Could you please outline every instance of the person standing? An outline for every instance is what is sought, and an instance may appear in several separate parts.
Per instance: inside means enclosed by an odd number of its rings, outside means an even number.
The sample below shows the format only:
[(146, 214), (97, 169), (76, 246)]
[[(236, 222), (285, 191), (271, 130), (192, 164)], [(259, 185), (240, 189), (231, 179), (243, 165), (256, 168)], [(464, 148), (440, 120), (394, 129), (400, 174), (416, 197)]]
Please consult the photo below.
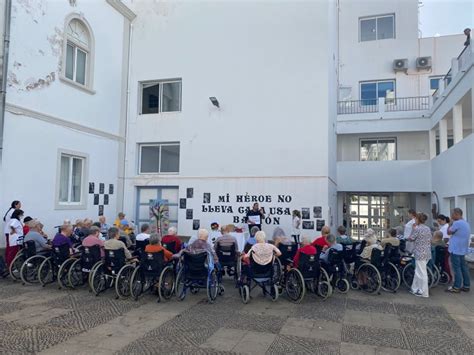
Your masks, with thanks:
[(248, 225), (249, 232), (250, 231), (252, 227), (256, 226), (257, 227), (261, 230), (262, 221), (265, 217), (263, 208), (260, 208), (258, 203), (254, 203), (252, 209), (248, 210), (245, 218)]
[(7, 239), (8, 241), (7, 247), (5, 251), (5, 261), (8, 266), (11, 263), (15, 257), (19, 249), (19, 247), (23, 242), (24, 235), (23, 232), (23, 223), (22, 223), (24, 212), (20, 209), (15, 209), (11, 216), (9, 223), (10, 232)]
[(14, 200), (11, 204), (9, 209), (6, 212), (3, 218), (4, 224), (4, 233), (6, 240), (6, 247), (8, 250), (9, 244), (10, 224), (10, 222), (12, 215), (15, 210), (21, 209), (22, 206), (20, 201), (16, 200)]
[(449, 223), (450, 221), (448, 217), (441, 214), (437, 216), (437, 222), (439, 226), (439, 230), (442, 232), (444, 242), (448, 242), (450, 237), (448, 233)]
[(408, 240), (414, 241), (415, 274), (410, 292), (416, 296), (428, 298), (429, 296), (429, 290), (428, 281), (427, 264), (431, 257), (431, 239), (432, 237), (430, 228), (424, 224), (428, 218), (427, 215), (423, 213), (418, 213), (415, 222), (412, 226), (412, 233)]
[(411, 253), (412, 252), (414, 247), (413, 242), (408, 238), (412, 235), (413, 229), (413, 227), (416, 222), (416, 218), (417, 214), (415, 210), (413, 209), (409, 209), (408, 212), (408, 216), (409, 220), (405, 225), (404, 230), (404, 234), (403, 239), (407, 240), (406, 245), (406, 250)]
[(292, 236), (296, 244), (299, 244), (300, 240), (301, 228), (301, 214), (299, 210), (293, 210), (292, 215)]
[(466, 28), (464, 31), (464, 33), (466, 36), (466, 41), (464, 42), (464, 46), (467, 47), (470, 45), (470, 36), (471, 30), (470, 28)]
[(451, 216), (453, 221), (448, 230), (450, 237), (448, 250), (450, 254), (452, 269), (454, 276), (454, 284), (446, 290), (449, 292), (458, 293), (461, 291), (469, 292), (470, 288), (470, 280), (469, 269), (464, 256), (468, 253), (470, 241), (470, 236), (471, 232), (469, 224), (463, 219), (463, 211), (459, 208), (455, 208), (453, 211)]

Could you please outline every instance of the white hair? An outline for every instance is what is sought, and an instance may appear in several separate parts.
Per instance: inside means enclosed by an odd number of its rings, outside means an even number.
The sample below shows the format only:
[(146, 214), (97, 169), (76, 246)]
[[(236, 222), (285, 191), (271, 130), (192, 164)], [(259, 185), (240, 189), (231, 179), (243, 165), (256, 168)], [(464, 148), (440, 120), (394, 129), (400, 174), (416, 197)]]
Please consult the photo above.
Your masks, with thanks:
[(202, 240), (207, 240), (208, 238), (209, 232), (205, 229), (199, 229), (198, 234), (198, 238)]
[(264, 231), (258, 231), (255, 236), (256, 239), (258, 243), (265, 243), (266, 241), (266, 236)]
[(176, 227), (171, 227), (168, 229), (168, 233), (171, 235), (175, 235), (177, 234), (177, 230)]

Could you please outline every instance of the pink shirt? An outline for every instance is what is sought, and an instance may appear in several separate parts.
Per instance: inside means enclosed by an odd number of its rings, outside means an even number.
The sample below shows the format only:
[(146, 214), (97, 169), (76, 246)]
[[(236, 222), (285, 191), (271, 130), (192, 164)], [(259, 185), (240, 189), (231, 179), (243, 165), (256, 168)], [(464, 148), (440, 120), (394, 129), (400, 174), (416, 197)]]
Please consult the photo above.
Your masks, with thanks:
[(82, 243), (83, 246), (86, 247), (91, 247), (95, 245), (99, 245), (100, 247), (101, 257), (103, 257), (105, 256), (104, 247), (104, 242), (100, 239), (92, 235), (90, 235), (84, 239)]

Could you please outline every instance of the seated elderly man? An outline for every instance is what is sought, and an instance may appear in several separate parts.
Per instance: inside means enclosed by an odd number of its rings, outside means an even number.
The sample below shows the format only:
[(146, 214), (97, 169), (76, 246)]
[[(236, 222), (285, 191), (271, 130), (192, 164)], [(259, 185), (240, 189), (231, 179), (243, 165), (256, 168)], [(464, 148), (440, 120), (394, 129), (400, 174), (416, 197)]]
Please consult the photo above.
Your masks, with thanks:
[(311, 244), (308, 237), (304, 236), (302, 239), (300, 244), (301, 246), (297, 251), (293, 259), (293, 264), (295, 268), (298, 268), (301, 255), (301, 254), (310, 255), (316, 255), (317, 253), (317, 249), (313, 246)]
[(47, 243), (47, 239), (41, 234), (42, 228), (42, 224), (38, 221), (34, 220), (29, 222), (29, 227), (30, 229), (28, 233), (24, 238), (24, 243), (26, 243), (30, 241), (34, 241), (37, 254), (38, 253), (39, 253), (50, 250), (51, 246)]
[(283, 229), (279, 227), (276, 227), (273, 233), (272, 239), (275, 246), (277, 247), (281, 244), (286, 245), (290, 245), (292, 244), (292, 240), (287, 236), (286, 235)]
[(329, 253), (331, 249), (333, 249), (337, 251), (342, 251), (343, 249), (343, 245), (336, 242), (336, 238), (333, 234), (329, 234), (326, 238), (326, 240), (328, 244), (328, 246), (323, 248), (323, 250), (320, 256), (320, 260), (326, 263), (328, 263)]
[(71, 238), (71, 236), (73, 233), (73, 229), (72, 225), (68, 224), (65, 224), (60, 227), (60, 232), (56, 234), (52, 241), (52, 247), (59, 247), (65, 244), (69, 246), (70, 250), (70, 254), (73, 254), (74, 250), (73, 249), (73, 242)]
[(145, 252), (148, 253), (157, 253), (163, 251), (164, 255), (164, 261), (167, 262), (171, 260), (173, 256), (173, 254), (169, 251), (164, 248), (161, 244), (161, 237), (155, 234), (152, 234), (149, 239), (149, 243), (145, 248)]
[(170, 227), (168, 230), (168, 234), (162, 237), (162, 243), (166, 244), (175, 242), (175, 249), (176, 251), (180, 251), (182, 247), (182, 243), (181, 239), (177, 236), (177, 229), (174, 227)]
[(184, 251), (184, 253), (197, 254), (206, 251), (212, 255), (215, 264), (217, 265), (218, 261), (218, 258), (216, 253), (212, 246), (208, 243), (208, 239), (209, 233), (206, 229), (199, 229), (198, 234), (198, 238), (188, 245), (187, 247), (176, 254), (172, 257), (180, 257)]
[(255, 236), (257, 242), (250, 249), (243, 257), (244, 262), (248, 264), (251, 255), (255, 263), (262, 265), (267, 265), (272, 261), (275, 254), (278, 258), (281, 254), (280, 250), (272, 244), (266, 242), (266, 234), (262, 231), (258, 231)]
[(236, 238), (230, 234), (230, 233), (232, 229), (232, 225), (226, 225), (223, 229), (223, 235), (217, 238), (215, 242), (215, 249), (217, 250), (218, 245), (223, 246), (230, 246), (234, 245), (235, 246), (235, 250), (238, 251), (238, 243)]
[(97, 245), (100, 247), (101, 258), (105, 256), (104, 249), (104, 241), (100, 239), (101, 232), (100, 228), (96, 226), (92, 226), (89, 230), (89, 234), (82, 242), (82, 246), (87, 247), (91, 247)]
[(119, 230), (115, 227), (111, 227), (108, 232), (109, 239), (108, 240), (104, 242), (104, 249), (107, 250), (116, 250), (123, 249), (125, 254), (126, 259), (130, 259), (129, 260), (133, 258), (130, 252), (122, 241), (119, 240), (120, 236)]
[(397, 231), (394, 229), (390, 229), (383, 239), (381, 241), (381, 247), (384, 248), (386, 244), (390, 244), (394, 247), (398, 247), (400, 245), (400, 241), (397, 237)]

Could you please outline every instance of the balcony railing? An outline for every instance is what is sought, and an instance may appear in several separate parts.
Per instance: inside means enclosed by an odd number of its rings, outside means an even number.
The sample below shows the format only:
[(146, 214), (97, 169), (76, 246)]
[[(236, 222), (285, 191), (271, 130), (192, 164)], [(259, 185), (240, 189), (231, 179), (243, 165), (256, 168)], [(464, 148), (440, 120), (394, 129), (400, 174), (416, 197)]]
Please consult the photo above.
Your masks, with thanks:
[(338, 101), (338, 114), (348, 114), (369, 113), (378, 112), (378, 99), (372, 99), (368, 100), (360, 100)]
[(428, 110), (430, 107), (430, 96), (421, 96), (419, 97), (386, 98), (362, 100), (338, 101), (338, 114), (353, 114), (368, 113), (383, 112), (411, 111)]
[(458, 66), (458, 71), (460, 71), (464, 70), (467, 65), (471, 60), (472, 52), (472, 48), (469, 47), (471, 46), (466, 46), (457, 58)]
[(389, 99), (385, 99), (385, 112), (406, 111), (428, 110), (430, 107), (430, 96), (421, 96), (419, 97), (409, 97)]

